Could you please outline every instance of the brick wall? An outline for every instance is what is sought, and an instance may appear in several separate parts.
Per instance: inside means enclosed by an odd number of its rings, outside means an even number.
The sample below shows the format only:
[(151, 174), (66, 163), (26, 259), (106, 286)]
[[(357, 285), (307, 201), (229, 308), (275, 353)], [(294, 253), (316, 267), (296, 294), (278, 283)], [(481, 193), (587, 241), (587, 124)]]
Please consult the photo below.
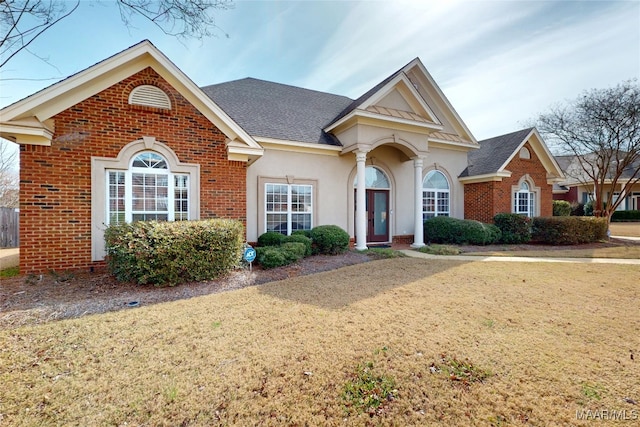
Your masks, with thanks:
[[(55, 132), (51, 146), (21, 146), (20, 159), (20, 237), (21, 241), (20, 266), (21, 273), (38, 273), (50, 270), (77, 270), (96, 265), (91, 259), (91, 156), (115, 157), (125, 145), (144, 136), (152, 136), (172, 149), (182, 162), (200, 164), (200, 215), (201, 219), (218, 217), (233, 218), (245, 222), (246, 208), (246, 163), (227, 161), (224, 135), (152, 69), (148, 68), (77, 104), (55, 116)], [(129, 105), (128, 96), (131, 90), (141, 84), (153, 84), (164, 90), (171, 99), (172, 107), (170, 111)]]
[(468, 184), (464, 185), (464, 196), (465, 218), (476, 220), (487, 223), (493, 223), (493, 217), (498, 213), (512, 212), (512, 187), (518, 185), (520, 180), (527, 173), (536, 187), (540, 187), (540, 195), (539, 204), (540, 216), (551, 216), (553, 195), (552, 190), (552, 185), (547, 184), (546, 170), (530, 145), (526, 142), (525, 146), (531, 154), (530, 159), (521, 159), (517, 154), (505, 169), (512, 172), (512, 177), (504, 178), (500, 182), (496, 181)]

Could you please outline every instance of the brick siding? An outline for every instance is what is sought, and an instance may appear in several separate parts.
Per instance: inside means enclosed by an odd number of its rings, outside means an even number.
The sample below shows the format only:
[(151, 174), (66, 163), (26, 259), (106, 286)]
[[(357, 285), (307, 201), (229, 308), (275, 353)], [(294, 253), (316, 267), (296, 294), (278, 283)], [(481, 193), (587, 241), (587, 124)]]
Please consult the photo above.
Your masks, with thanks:
[(517, 186), (521, 178), (528, 174), (536, 187), (540, 187), (540, 193), (539, 204), (540, 216), (552, 216), (552, 184), (547, 184), (547, 172), (529, 143), (525, 143), (531, 155), (529, 159), (521, 159), (517, 153), (505, 169), (512, 172), (511, 178), (503, 178), (501, 182), (495, 181), (466, 184), (464, 186), (464, 196), (465, 218), (479, 221), (492, 224), (494, 216), (498, 213), (512, 212), (512, 187)]
[[(91, 261), (91, 156), (115, 158), (125, 145), (144, 136), (152, 136), (172, 149), (182, 162), (200, 164), (200, 218), (233, 218), (246, 222), (246, 163), (227, 160), (224, 134), (153, 70), (148, 68), (79, 103), (55, 116), (55, 133), (50, 147), (27, 145), (21, 146), (20, 159), (20, 272), (25, 273), (39, 273), (51, 270), (77, 270), (102, 265)], [(132, 89), (140, 84), (151, 84), (163, 89), (170, 97), (172, 105), (171, 111), (128, 105), (128, 96)]]

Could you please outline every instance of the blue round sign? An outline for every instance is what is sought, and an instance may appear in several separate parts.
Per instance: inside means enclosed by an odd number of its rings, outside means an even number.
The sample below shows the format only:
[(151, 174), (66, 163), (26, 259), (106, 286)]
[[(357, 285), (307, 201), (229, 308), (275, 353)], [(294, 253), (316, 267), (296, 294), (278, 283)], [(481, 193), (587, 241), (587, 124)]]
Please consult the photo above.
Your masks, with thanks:
[(243, 256), (244, 260), (248, 262), (252, 262), (254, 261), (256, 257), (256, 253), (255, 249), (249, 247), (244, 250), (244, 254)]

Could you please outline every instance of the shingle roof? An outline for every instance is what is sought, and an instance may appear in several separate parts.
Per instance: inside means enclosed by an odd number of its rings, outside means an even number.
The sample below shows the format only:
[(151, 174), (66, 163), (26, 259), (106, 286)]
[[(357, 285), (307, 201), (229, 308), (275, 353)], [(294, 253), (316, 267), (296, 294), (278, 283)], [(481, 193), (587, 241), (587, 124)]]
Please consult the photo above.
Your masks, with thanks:
[(353, 100), (347, 97), (251, 78), (247, 78), (200, 88), (252, 137), (262, 137), (303, 142), (336, 145), (342, 144), (332, 135), (326, 133), (322, 130), (337, 117)]
[(462, 172), (461, 177), (483, 175), (498, 172), (500, 168), (509, 158), (523, 141), (529, 134), (533, 128), (528, 128), (522, 130), (480, 141), (479, 140), (480, 148), (468, 153), (468, 167)]

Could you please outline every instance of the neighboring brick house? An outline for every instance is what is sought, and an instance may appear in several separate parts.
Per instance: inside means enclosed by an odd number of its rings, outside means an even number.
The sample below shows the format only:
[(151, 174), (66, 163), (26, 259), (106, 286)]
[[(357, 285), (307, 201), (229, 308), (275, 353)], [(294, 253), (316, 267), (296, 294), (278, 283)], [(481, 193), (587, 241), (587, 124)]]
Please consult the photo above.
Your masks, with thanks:
[[(491, 221), (493, 214), (516, 206), (522, 214), (551, 215), (549, 183), (561, 174), (536, 130), (527, 130), (517, 142), (509, 138), (491, 148), (493, 139), (479, 144), (419, 59), (415, 59), (356, 99), (255, 79), (243, 79), (200, 88), (148, 41), (143, 41), (81, 72), (0, 110), (0, 136), (20, 144), (20, 268), (22, 273), (93, 268), (104, 264), (104, 231), (109, 224), (137, 220), (189, 220), (221, 217), (238, 219), (246, 225), (246, 239), (254, 243), (262, 232), (273, 230), (286, 233), (323, 224), (335, 224), (347, 230), (359, 250), (378, 243), (411, 242), (414, 247), (424, 246), (423, 220), (440, 215)], [(502, 159), (494, 169), (481, 167), (483, 158)], [(523, 200), (531, 204), (526, 212), (520, 209)], [(519, 191), (526, 181), (530, 192)]]
[(517, 213), (529, 216), (551, 216), (553, 211), (553, 184), (564, 179), (563, 173), (538, 132), (534, 127), (481, 141), (479, 141), (480, 149), (470, 152), (468, 156), (468, 166), (459, 178), (464, 185), (465, 218), (491, 223), (497, 213)]

